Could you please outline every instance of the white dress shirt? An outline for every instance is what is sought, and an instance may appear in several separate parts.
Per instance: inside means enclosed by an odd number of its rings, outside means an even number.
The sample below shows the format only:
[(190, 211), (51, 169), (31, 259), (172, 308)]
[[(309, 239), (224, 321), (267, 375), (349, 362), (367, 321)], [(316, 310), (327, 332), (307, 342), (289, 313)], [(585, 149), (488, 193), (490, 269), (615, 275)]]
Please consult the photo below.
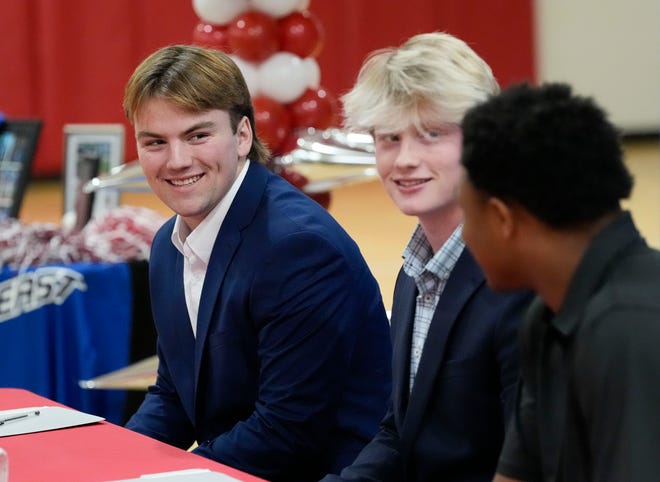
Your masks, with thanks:
[(248, 170), (249, 162), (247, 160), (243, 168), (227, 193), (214, 209), (209, 213), (195, 229), (191, 232), (180, 216), (177, 216), (171, 237), (172, 242), (184, 257), (183, 279), (185, 298), (190, 320), (193, 335), (196, 336), (198, 312), (202, 290), (208, 265), (214, 244), (220, 228), (239, 189)]

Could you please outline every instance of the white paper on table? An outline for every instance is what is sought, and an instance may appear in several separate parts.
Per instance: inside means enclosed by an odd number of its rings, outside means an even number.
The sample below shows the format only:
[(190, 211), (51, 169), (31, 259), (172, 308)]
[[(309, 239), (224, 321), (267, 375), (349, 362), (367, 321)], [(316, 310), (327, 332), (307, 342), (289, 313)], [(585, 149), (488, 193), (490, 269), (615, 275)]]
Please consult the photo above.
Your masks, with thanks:
[(25, 407), (14, 409), (0, 411), (0, 420), (4, 420), (23, 413), (39, 411), (39, 415), (8, 421), (0, 425), (0, 437), (54, 430), (64, 428), (89, 424), (105, 420), (105, 418), (81, 412), (73, 409), (57, 406), (42, 406), (38, 407)]
[(239, 479), (234, 478), (224, 474), (206, 469), (188, 469), (176, 471), (143, 475), (138, 478), (130, 479), (124, 479), (113, 482), (144, 482), (148, 480), (175, 482), (240, 482)]

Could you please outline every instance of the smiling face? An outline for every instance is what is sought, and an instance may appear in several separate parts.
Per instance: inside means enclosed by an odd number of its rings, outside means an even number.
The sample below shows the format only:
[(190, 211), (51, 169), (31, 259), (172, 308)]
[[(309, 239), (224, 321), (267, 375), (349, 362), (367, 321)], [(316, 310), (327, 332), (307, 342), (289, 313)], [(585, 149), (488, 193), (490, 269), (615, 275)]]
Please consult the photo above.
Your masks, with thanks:
[(461, 145), (461, 131), (459, 126), (452, 124), (444, 124), (426, 127), (425, 132), (421, 132), (412, 124), (403, 130), (395, 132), (376, 129), (374, 133), (376, 162), (379, 175), (386, 190), (394, 202), (404, 214), (417, 216), (421, 222), (433, 222), (433, 218), (454, 212), (457, 208), (457, 191), (462, 172), (460, 163)]
[(235, 134), (232, 130), (228, 112), (216, 109), (202, 112), (191, 112), (183, 110), (164, 100), (156, 97), (145, 101), (135, 116), (134, 123), (139, 161), (151, 189), (168, 207), (181, 216), (190, 229), (194, 229), (228, 192), (243, 167), (251, 145), (252, 133), (249, 122), (245, 117), (239, 122)]

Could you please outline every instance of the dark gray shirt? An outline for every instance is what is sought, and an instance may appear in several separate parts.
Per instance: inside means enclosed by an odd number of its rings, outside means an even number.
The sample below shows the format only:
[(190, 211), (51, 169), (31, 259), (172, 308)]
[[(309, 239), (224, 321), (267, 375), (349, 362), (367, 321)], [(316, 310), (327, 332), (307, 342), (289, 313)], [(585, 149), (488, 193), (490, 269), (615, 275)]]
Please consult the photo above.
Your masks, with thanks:
[(641, 481), (660, 480), (660, 253), (648, 247), (637, 231), (628, 213), (624, 213), (596, 237), (582, 259), (571, 283), (564, 303), (555, 317), (538, 299), (532, 306), (521, 330), (522, 369), (523, 377), (515, 414), (508, 431), (497, 472), (510, 477), (531, 481)]

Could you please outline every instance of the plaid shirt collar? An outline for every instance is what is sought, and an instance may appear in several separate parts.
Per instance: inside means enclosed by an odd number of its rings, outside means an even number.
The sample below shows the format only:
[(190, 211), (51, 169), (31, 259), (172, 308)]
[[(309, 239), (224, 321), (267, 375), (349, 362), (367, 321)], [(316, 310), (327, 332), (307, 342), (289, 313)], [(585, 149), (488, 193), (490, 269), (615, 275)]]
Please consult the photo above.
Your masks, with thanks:
[(417, 225), (402, 255), (404, 260), (403, 267), (404, 272), (417, 281), (425, 271), (430, 273), (443, 280), (447, 279), (461, 254), (465, 245), (461, 236), (462, 226), (460, 223), (437, 253), (433, 254), (432, 248), (421, 226)]

